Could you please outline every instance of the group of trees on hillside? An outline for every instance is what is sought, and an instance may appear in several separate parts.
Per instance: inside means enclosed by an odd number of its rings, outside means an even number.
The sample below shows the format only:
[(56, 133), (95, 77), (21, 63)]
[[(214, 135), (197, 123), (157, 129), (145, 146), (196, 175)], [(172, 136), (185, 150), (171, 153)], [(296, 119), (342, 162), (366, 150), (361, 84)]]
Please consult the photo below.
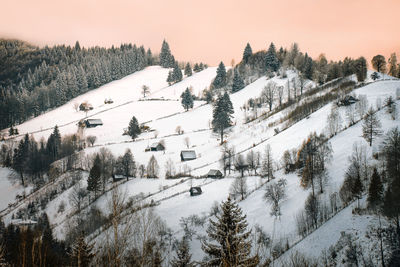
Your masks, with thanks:
[(73, 46), (60, 45), (52, 47), (39, 48), (20, 41), (10, 40), (0, 40), (0, 60), (2, 64), (0, 71), (0, 128), (5, 128), (22, 122), (32, 116), (37, 116), (51, 108), (56, 107), (81, 94), (111, 81), (116, 80), (150, 65), (157, 64), (159, 60), (154, 57), (150, 49), (146, 51), (144, 47), (130, 44), (123, 44), (119, 47), (103, 48), (98, 47), (82, 48), (78, 42)]

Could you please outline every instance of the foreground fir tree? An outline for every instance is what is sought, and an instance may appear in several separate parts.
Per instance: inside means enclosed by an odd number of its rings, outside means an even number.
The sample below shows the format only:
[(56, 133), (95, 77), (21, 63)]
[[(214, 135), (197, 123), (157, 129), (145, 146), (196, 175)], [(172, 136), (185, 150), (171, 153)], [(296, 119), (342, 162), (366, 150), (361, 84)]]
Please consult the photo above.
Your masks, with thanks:
[(177, 256), (173, 258), (173, 259), (170, 264), (171, 267), (192, 267), (196, 266), (191, 260), (191, 256), (189, 246), (187, 239), (184, 236), (180, 242), (179, 241), (178, 247), (176, 252)]
[(186, 88), (186, 89), (183, 93), (181, 97), (182, 97), (181, 103), (185, 110), (187, 111), (191, 108), (193, 108), (193, 98), (191, 92), (190, 93), (189, 88)]
[(91, 261), (94, 256), (94, 253), (92, 252), (93, 248), (93, 245), (91, 245), (87, 244), (83, 235), (80, 235), (72, 246), (71, 249), (71, 255), (72, 263), (71, 261), (72, 266), (83, 267), (91, 266), (90, 265)]
[(217, 100), (213, 112), (213, 118), (212, 123), (214, 131), (218, 132), (219, 131), (221, 135), (221, 144), (223, 144), (223, 138), (224, 130), (232, 124), (231, 118), (234, 111), (233, 107), (228, 94), (225, 92), (223, 96), (220, 95)]
[(93, 166), (90, 170), (88, 179), (87, 184), (87, 190), (93, 192), (94, 192), (95, 200), (97, 197), (97, 192), (99, 191), (100, 187), (101, 167), (101, 161), (99, 155), (97, 154), (94, 161)]
[(134, 139), (141, 133), (140, 126), (139, 128), (138, 122), (135, 116), (133, 116), (129, 124), (128, 129), (128, 133), (131, 138)]
[(204, 262), (206, 266), (227, 266), (225, 267), (244, 266), (248, 267), (257, 266), (259, 261), (258, 256), (259, 255), (251, 256), (251, 241), (249, 240), (251, 231), (247, 231), (247, 227), (246, 216), (242, 214), (242, 211), (239, 206), (228, 197), (227, 201), (221, 203), (221, 215), (217, 215), (217, 221), (210, 219), (210, 224), (207, 233), (210, 241), (204, 241), (202, 245), (202, 249), (208, 256), (207, 260)]
[(362, 126), (363, 137), (369, 144), (371, 146), (374, 139), (382, 134), (382, 131), (380, 130), (381, 126), (381, 124), (379, 120), (378, 120), (374, 111), (371, 107), (366, 115), (366, 117)]

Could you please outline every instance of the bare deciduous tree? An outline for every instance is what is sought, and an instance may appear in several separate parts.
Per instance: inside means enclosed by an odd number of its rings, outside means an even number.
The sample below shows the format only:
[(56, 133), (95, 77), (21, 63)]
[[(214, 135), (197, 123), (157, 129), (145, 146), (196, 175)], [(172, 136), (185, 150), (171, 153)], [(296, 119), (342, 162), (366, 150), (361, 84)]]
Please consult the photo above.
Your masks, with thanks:
[(189, 137), (185, 137), (184, 139), (184, 143), (187, 148), (191, 147), (190, 146), (190, 138)]
[(278, 85), (274, 82), (270, 81), (263, 89), (261, 95), (262, 98), (265, 99), (266, 103), (268, 104), (270, 112), (272, 110), (272, 106), (274, 102), (277, 89)]
[(165, 166), (165, 176), (166, 178), (170, 178), (174, 176), (176, 174), (175, 165), (171, 158), (170, 158), (166, 161)]
[(273, 216), (278, 217), (281, 215), (280, 206), (281, 201), (286, 197), (286, 185), (287, 183), (285, 179), (281, 179), (276, 182), (277, 183), (267, 185), (265, 195), (264, 193), (264, 198), (272, 205), (270, 214)]
[(257, 175), (257, 170), (260, 166), (260, 154), (259, 152), (255, 152), (252, 150), (250, 150), (247, 155), (246, 157), (247, 163), (250, 169), (254, 171), (254, 175)]
[(81, 206), (88, 192), (87, 191), (84, 187), (83, 188), (79, 182), (78, 183), (74, 185), (70, 194), (69, 193), (69, 198), (70, 204), (74, 207), (76, 211), (80, 212), (81, 210)]
[(97, 139), (97, 137), (92, 135), (89, 136), (88, 135), (86, 139), (88, 143), (92, 146), (93, 146)]
[(230, 190), (230, 194), (236, 199), (236, 197), (240, 196), (241, 201), (242, 199), (243, 201), (246, 196), (247, 192), (247, 185), (246, 178), (242, 176), (234, 179), (234, 180), (232, 183)]
[(275, 177), (273, 177), (274, 169), (274, 163), (272, 155), (272, 150), (270, 144), (266, 145), (262, 161), (261, 169), (261, 173), (262, 177), (267, 177), (268, 181), (269, 181)]

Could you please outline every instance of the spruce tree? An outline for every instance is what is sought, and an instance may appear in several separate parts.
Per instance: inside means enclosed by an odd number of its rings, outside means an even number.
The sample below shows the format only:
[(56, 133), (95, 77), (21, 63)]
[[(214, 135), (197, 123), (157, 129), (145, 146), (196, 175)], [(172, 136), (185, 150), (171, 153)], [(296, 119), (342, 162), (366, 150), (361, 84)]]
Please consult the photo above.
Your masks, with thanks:
[(179, 241), (178, 247), (176, 252), (177, 256), (173, 258), (173, 259), (170, 264), (173, 267), (192, 267), (196, 266), (191, 260), (191, 255), (189, 249), (189, 245), (187, 240), (185, 236), (184, 236), (180, 242)]
[(355, 179), (353, 184), (352, 185), (351, 192), (353, 196), (357, 198), (357, 205), (359, 208), (359, 199), (361, 198), (363, 190), (363, 184), (362, 184), (360, 176), (357, 176)]
[(166, 80), (170, 86), (174, 81), (172, 71), (169, 71), (168, 73), (167, 80)]
[(223, 202), (221, 205), (221, 214), (216, 216), (216, 221), (210, 219), (210, 223), (207, 232), (210, 241), (204, 241), (202, 244), (202, 249), (209, 257), (205, 263), (208, 266), (257, 266), (259, 261), (258, 256), (259, 255), (251, 256), (251, 241), (249, 240), (251, 232), (247, 230), (246, 216), (242, 214), (242, 211), (239, 206), (228, 197), (227, 201)]
[(241, 78), (238, 72), (238, 71), (235, 70), (234, 75), (233, 81), (232, 90), (233, 93), (238, 91), (244, 88), (245, 86), (243, 79)]
[(174, 60), (170, 50), (169, 45), (164, 39), (162, 45), (162, 46), (160, 54), (160, 65), (165, 68), (167, 68), (174, 67), (175, 60)]
[(87, 244), (83, 235), (82, 233), (71, 247), (71, 255), (72, 263), (71, 261), (72, 266), (82, 267), (86, 267), (90, 266), (91, 261), (94, 256), (94, 253), (92, 252), (93, 248), (93, 245), (91, 245)]
[(383, 198), (383, 185), (380, 177), (376, 168), (374, 168), (369, 187), (368, 192), (368, 197), (367, 199), (368, 203), (368, 207), (376, 211), (381, 204), (382, 204)]
[(181, 81), (182, 79), (183, 78), (181, 69), (179, 67), (177, 62), (175, 62), (175, 65), (174, 63), (172, 74), (173, 82), (176, 82), (174, 83)]
[(382, 133), (380, 129), (381, 128), (381, 124), (379, 120), (377, 118), (372, 108), (370, 108), (366, 115), (366, 117), (362, 126), (363, 137), (369, 144), (371, 146), (374, 139)]
[(195, 72), (199, 72), (200, 70), (198, 63), (195, 63), (194, 67), (193, 68), (194, 73)]
[(97, 191), (98, 191), (100, 187), (101, 167), (101, 161), (99, 155), (97, 154), (94, 161), (93, 166), (90, 170), (87, 185), (87, 190), (90, 191), (94, 192), (95, 198), (97, 198)]
[(184, 73), (186, 76), (192, 76), (192, 71), (191, 67), (189, 63), (188, 62), (185, 66)]
[(217, 98), (216, 104), (213, 111), (213, 118), (212, 123), (214, 131), (218, 132), (219, 131), (221, 135), (221, 144), (223, 144), (223, 137), (224, 129), (230, 126), (231, 126), (232, 121), (231, 120), (232, 115), (234, 112), (233, 107), (228, 94), (225, 92), (223, 96), (219, 95), (218, 100)]
[(248, 42), (245, 48), (243, 53), (243, 57), (242, 59), (244, 63), (248, 63), (249, 58), (252, 56), (252, 49), (249, 43)]
[(216, 89), (221, 88), (225, 86), (227, 82), (227, 76), (225, 67), (223, 62), (221, 61), (218, 68), (217, 69), (217, 74), (212, 84)]
[(354, 64), (355, 74), (356, 72), (357, 80), (360, 82), (362, 82), (366, 79), (367, 75), (367, 62), (365, 58), (363, 57), (361, 57), (357, 59)]
[(265, 56), (265, 67), (267, 71), (271, 71), (274, 72), (278, 70), (280, 66), (280, 63), (278, 58), (277, 55), (275, 47), (273, 43), (271, 43), (267, 52)]
[(135, 116), (133, 116), (129, 124), (128, 129), (128, 133), (130, 137), (134, 140), (141, 132), (140, 128), (138, 124), (138, 122)]
[(185, 109), (187, 111), (190, 109), (188, 108), (193, 108), (193, 98), (191, 93), (189, 89), (190, 88), (186, 88), (186, 89), (183, 93), (181, 97), (182, 97), (181, 104), (182, 102), (182, 105)]

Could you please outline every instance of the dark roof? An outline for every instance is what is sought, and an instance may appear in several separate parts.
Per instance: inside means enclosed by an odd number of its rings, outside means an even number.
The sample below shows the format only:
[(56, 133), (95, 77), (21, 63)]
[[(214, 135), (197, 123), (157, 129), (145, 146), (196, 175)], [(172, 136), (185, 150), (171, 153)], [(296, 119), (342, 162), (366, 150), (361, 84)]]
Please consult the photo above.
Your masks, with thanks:
[(181, 151), (181, 157), (186, 160), (195, 159), (196, 159), (196, 154), (194, 150), (183, 150), (185, 151)]
[(149, 147), (153, 148), (157, 148), (160, 144), (163, 148), (164, 147), (161, 143), (157, 142), (155, 143), (154, 143)]
[(201, 187), (191, 187), (190, 190), (190, 192), (195, 193), (202, 193)]
[(214, 169), (210, 169), (208, 173), (208, 175), (213, 175), (211, 176), (220, 175), (223, 173), (221, 171)]

